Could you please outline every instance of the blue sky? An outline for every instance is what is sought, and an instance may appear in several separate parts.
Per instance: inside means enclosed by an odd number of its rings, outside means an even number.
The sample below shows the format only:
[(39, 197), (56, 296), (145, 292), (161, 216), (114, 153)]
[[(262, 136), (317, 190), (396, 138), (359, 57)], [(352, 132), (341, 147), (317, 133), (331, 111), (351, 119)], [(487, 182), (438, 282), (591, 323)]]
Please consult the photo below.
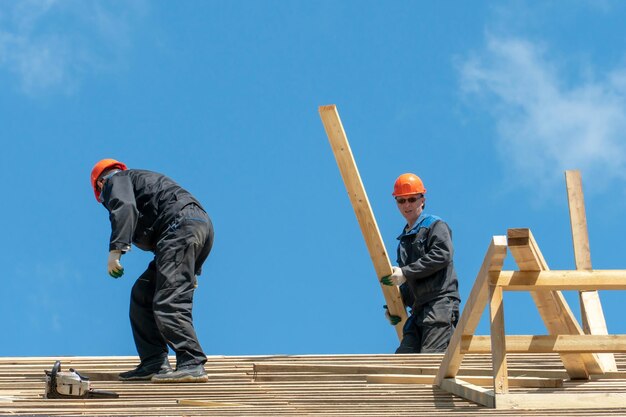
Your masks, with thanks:
[[(208, 355), (340, 353), (390, 353), (398, 346), (394, 329), (384, 320), (382, 294), (319, 116), (317, 106), (336, 103), (388, 251), (395, 258), (396, 238), (404, 224), (391, 196), (393, 181), (401, 172), (417, 172), (427, 186), (427, 211), (445, 219), (452, 228), (462, 301), (466, 300), (492, 235), (504, 235), (509, 227), (530, 227), (551, 269), (575, 269), (563, 171), (582, 170), (593, 268), (626, 269), (624, 240), (626, 193), (626, 4), (618, 1), (523, 2), (231, 1), (0, 1), (0, 106), (2, 182), (4, 186), (2, 257), (2, 356), (71, 355), (135, 355), (128, 316), (129, 290), (152, 257), (136, 248), (122, 258), (127, 273), (118, 281), (106, 276), (109, 229), (107, 213), (94, 199), (88, 176), (95, 161), (110, 156), (134, 167), (167, 173), (199, 198), (213, 219), (217, 237), (196, 293), (194, 315), (199, 338)], [(528, 294), (505, 294), (507, 334), (540, 334), (546, 332)], [(610, 333), (626, 333), (621, 307), (622, 292), (601, 292)], [(573, 311), (578, 312), (577, 295), (566, 293)], [(482, 321), (477, 333), (488, 334), (487, 322)], [(515, 267), (510, 257), (504, 267)]]

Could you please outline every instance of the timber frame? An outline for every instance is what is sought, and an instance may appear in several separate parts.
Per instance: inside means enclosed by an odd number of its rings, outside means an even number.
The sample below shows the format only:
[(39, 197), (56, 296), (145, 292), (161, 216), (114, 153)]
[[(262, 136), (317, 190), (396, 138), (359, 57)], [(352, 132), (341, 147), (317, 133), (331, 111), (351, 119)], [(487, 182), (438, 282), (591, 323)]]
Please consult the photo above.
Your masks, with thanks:
[[(626, 396), (622, 393), (509, 393), (511, 381), (507, 367), (506, 353), (558, 353), (570, 380), (590, 380), (594, 375), (626, 377), (618, 371), (613, 353), (626, 352), (626, 335), (609, 335), (597, 290), (626, 290), (626, 270), (592, 270), (580, 171), (566, 171), (565, 175), (576, 267), (576, 271), (550, 271), (530, 229), (508, 229), (507, 236), (494, 236), (489, 247), (457, 327), (435, 377), (434, 384), (446, 391), (492, 408), (520, 408), (531, 409), (561, 407), (565, 401), (580, 408), (597, 406), (599, 400), (604, 407), (622, 407), (626, 402)], [(529, 291), (548, 331), (549, 335), (505, 336), (503, 291)], [(457, 378), (463, 357), (467, 353), (490, 353), (492, 357), (492, 389), (487, 389)], [(578, 323), (560, 290), (579, 290), (583, 328)], [(489, 304), (490, 337), (473, 335), (486, 305)], [(501, 271), (508, 248), (518, 267), (519, 271)]]
[[(612, 375), (605, 373), (596, 353), (608, 354), (613, 359), (612, 353), (626, 352), (626, 335), (596, 335), (584, 334), (559, 290), (626, 290), (626, 270), (601, 270), (549, 271), (530, 229), (509, 229), (506, 236), (494, 236), (452, 339), (440, 365), (434, 384), (448, 392), (489, 407), (501, 409), (533, 409), (562, 408), (564, 403), (575, 404), (578, 408), (597, 407), (600, 402), (604, 408), (623, 407), (626, 402), (626, 396), (622, 393), (605, 392), (599, 393), (560, 393), (553, 389), (546, 393), (509, 393), (509, 384), (513, 381), (507, 370), (507, 353), (559, 353), (569, 379), (587, 380), (594, 375), (625, 378), (626, 374), (610, 371)], [(503, 291), (530, 291), (550, 335), (505, 336)], [(468, 380), (457, 378), (464, 355), (471, 353), (490, 353), (492, 357), (492, 390), (473, 384)], [(490, 336), (477, 336), (473, 334), (487, 304), (489, 304)], [(519, 268), (519, 271), (502, 271), (503, 261), (509, 248)]]

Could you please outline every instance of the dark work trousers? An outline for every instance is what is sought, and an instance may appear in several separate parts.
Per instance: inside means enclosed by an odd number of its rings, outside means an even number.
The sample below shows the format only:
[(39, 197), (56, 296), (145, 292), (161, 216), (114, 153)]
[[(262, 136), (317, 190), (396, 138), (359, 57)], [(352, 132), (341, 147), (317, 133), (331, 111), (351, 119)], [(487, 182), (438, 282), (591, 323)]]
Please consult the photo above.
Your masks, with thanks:
[(455, 298), (444, 297), (425, 304), (417, 308), (413, 309), (412, 313), (407, 320), (403, 329), (403, 337), (400, 345), (395, 353), (431, 353), (444, 352), (447, 347), (458, 322), (459, 316), (459, 303)]
[(196, 275), (200, 274), (202, 265), (208, 256), (213, 242), (213, 227), (207, 214), (193, 203), (183, 208), (159, 239), (155, 253), (155, 257), (146, 270), (137, 280), (132, 289), (130, 308), (130, 319), (135, 343), (142, 365), (164, 360), (168, 353), (168, 345), (176, 353), (177, 367), (205, 364), (206, 359), (198, 340), (194, 329), (192, 315), (193, 296), (197, 281)]

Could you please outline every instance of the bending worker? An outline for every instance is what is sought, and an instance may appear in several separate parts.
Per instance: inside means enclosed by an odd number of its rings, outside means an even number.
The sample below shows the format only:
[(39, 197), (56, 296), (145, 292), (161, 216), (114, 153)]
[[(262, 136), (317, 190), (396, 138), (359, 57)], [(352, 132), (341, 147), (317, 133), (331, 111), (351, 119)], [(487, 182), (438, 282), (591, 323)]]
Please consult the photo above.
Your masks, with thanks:
[[(144, 170), (128, 169), (124, 163), (111, 159), (103, 159), (94, 166), (90, 176), (96, 199), (108, 210), (111, 227), (108, 263), (108, 274), (115, 278), (121, 277), (124, 271), (119, 258), (131, 248), (131, 242), (141, 249), (153, 252), (155, 256), (144, 273), (138, 278), (132, 289), (130, 305), (130, 320), (134, 339), (140, 362), (136, 369), (119, 374), (119, 380), (151, 380), (155, 382), (204, 382), (208, 380), (204, 367), (207, 359), (197, 338), (192, 319), (193, 296), (202, 265), (208, 256), (213, 242), (213, 229), (211, 221), (202, 206), (192, 195), (169, 178), (159, 173)], [(168, 360), (168, 346), (176, 353), (176, 371), (172, 370)]]
[[(406, 173), (398, 177), (394, 185), (393, 195), (400, 212), (407, 222), (398, 239), (397, 259), (398, 267), (393, 267), (393, 274), (380, 280), (384, 285), (399, 285), (404, 303), (412, 309), (403, 329), (403, 338), (395, 353), (427, 353), (442, 352), (446, 350), (459, 318), (459, 306), (460, 300), (457, 277), (453, 262), (453, 248), (450, 227), (438, 217), (424, 213), (426, 190), (420, 178), (414, 174)], [(387, 316), (394, 325), (401, 319), (397, 316), (390, 316), (387, 311)]]

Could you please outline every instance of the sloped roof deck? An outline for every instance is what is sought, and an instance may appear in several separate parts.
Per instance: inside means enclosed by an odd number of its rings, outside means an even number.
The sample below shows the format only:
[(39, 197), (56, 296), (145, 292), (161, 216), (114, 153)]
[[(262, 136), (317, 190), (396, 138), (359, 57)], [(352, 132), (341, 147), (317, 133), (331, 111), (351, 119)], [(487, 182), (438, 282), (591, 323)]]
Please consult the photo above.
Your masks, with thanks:
[[(500, 410), (487, 408), (454, 396), (429, 384), (384, 384), (368, 382), (368, 374), (397, 373), (434, 375), (442, 358), (440, 354), (423, 355), (334, 355), (210, 356), (206, 365), (210, 382), (201, 384), (155, 384), (147, 382), (122, 382), (114, 380), (117, 373), (137, 365), (137, 357), (74, 357), (0, 358), (0, 415), (63, 415), (176, 416), (288, 416), (305, 415), (334, 416), (405, 416), (428, 415), (436, 416), (479, 415), (626, 415), (626, 378), (598, 379), (583, 382), (565, 381), (562, 388), (549, 389), (545, 392), (601, 392), (623, 393), (625, 397), (624, 408), (603, 409), (601, 401), (592, 409), (573, 409), (562, 403), (563, 408), (554, 410)], [(114, 391), (121, 396), (116, 399), (81, 399), (59, 400), (44, 399), (44, 370), (49, 370), (57, 359), (61, 359), (63, 371), (71, 367), (91, 377), (93, 388)], [(509, 354), (509, 371), (531, 376), (539, 370), (559, 378), (567, 378), (558, 354)], [(466, 355), (459, 376), (473, 372), (489, 375), (491, 367), (491, 355)], [(619, 372), (626, 370), (626, 354), (615, 354)], [(512, 388), (511, 392), (540, 392), (547, 389)]]

